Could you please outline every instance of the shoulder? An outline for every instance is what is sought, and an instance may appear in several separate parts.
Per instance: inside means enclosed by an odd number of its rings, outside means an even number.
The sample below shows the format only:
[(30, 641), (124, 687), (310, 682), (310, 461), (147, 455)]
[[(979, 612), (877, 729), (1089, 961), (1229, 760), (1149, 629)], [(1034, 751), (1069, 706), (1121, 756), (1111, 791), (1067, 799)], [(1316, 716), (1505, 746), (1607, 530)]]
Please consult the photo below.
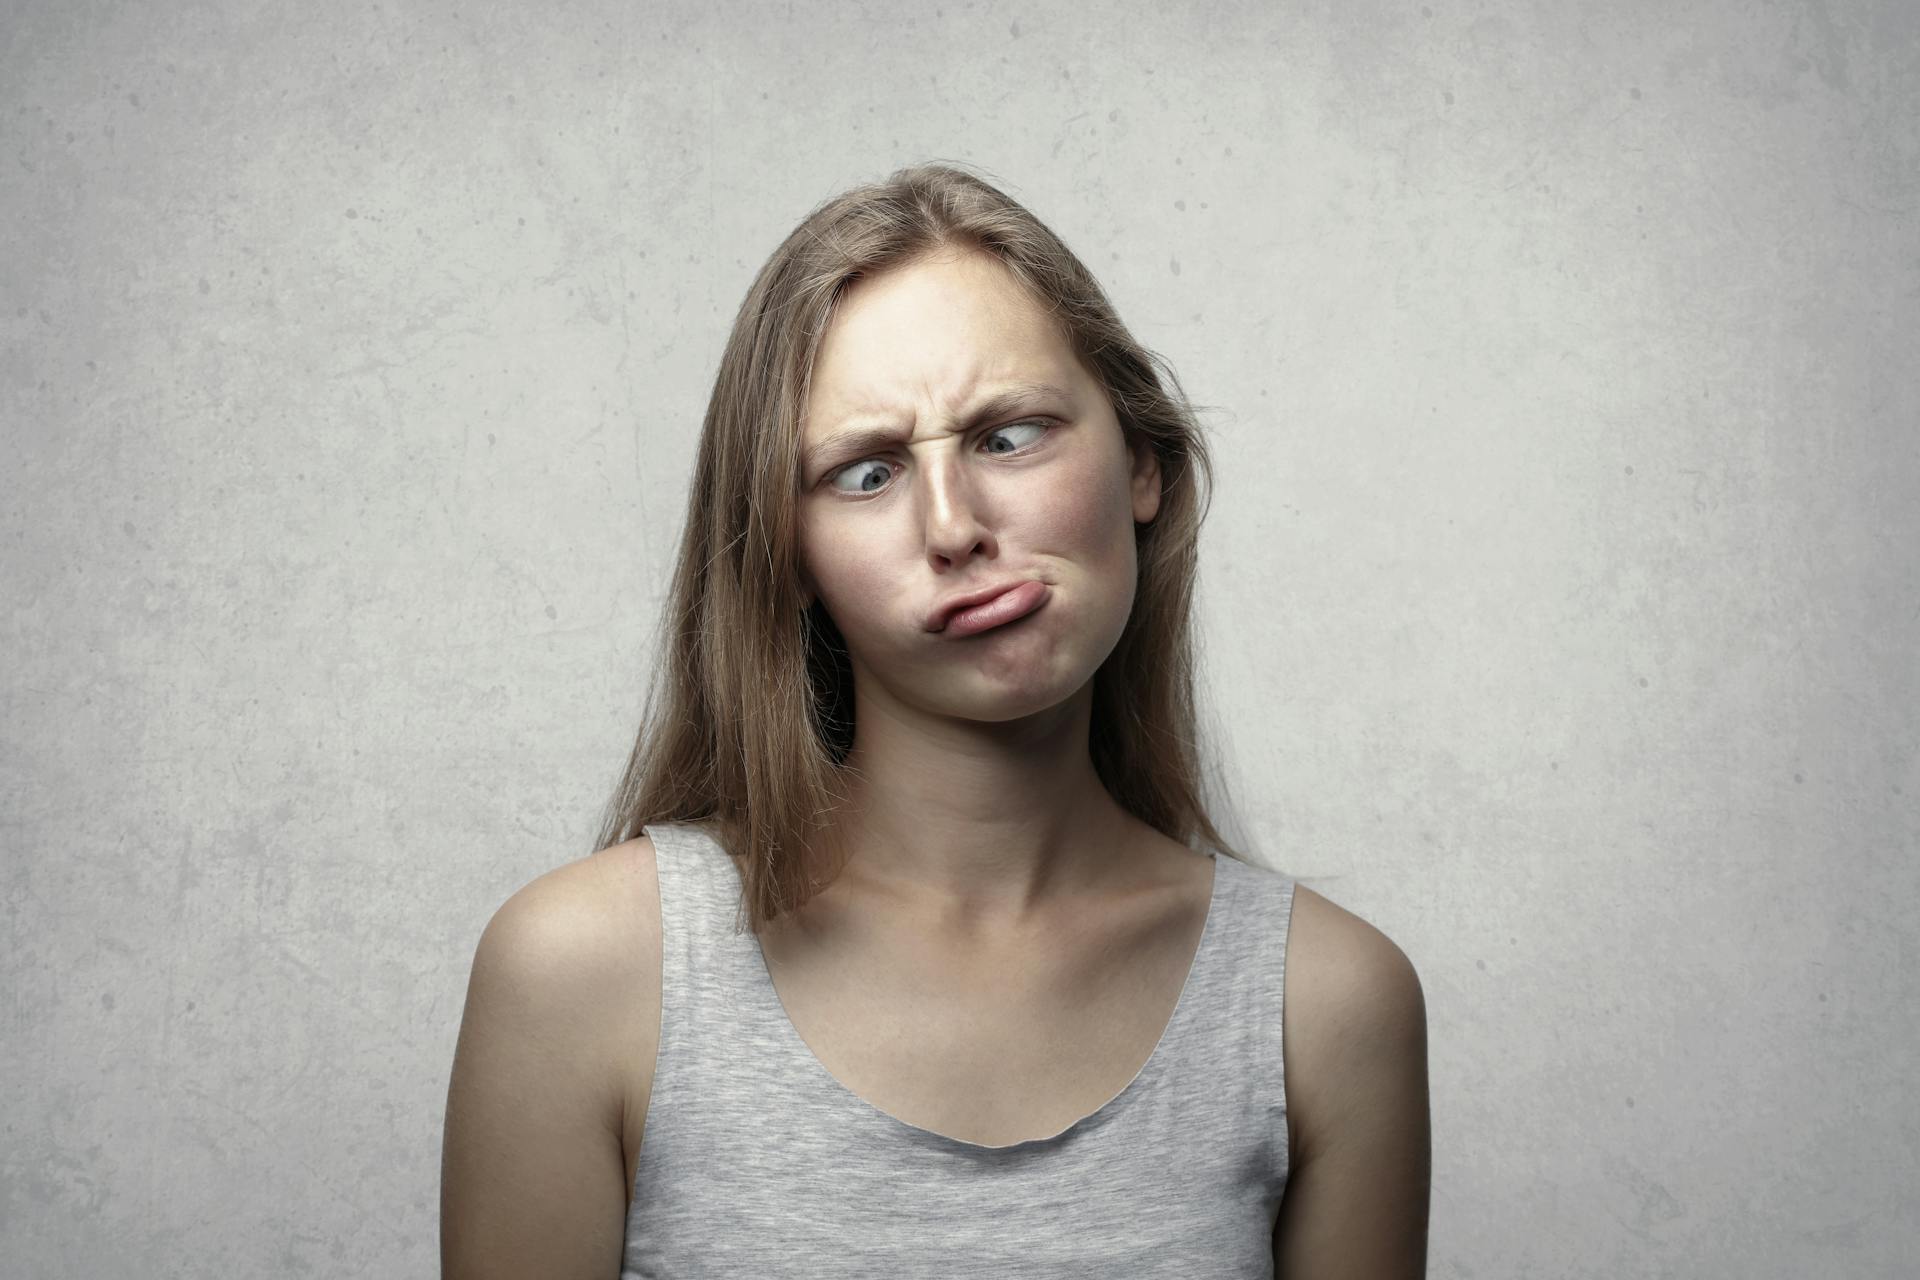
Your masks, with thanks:
[(1425, 1006), (1421, 985), (1410, 959), (1383, 932), (1313, 891), (1296, 885), (1286, 964), (1282, 1046), (1289, 1141), (1288, 1181), (1274, 1231), (1275, 1274), (1424, 1276), (1431, 1161)]
[(1426, 1091), (1426, 1014), (1423, 990), (1416, 969), (1402, 950), (1381, 930), (1303, 885), (1296, 885), (1287, 948), (1283, 1034), (1284, 1070), (1296, 1163), (1333, 1139), (1342, 1127), (1367, 1114), (1383, 1094)]
[(602, 1104), (618, 1112), (626, 1111), (635, 1063), (650, 1042), (659, 1002), (660, 926), (652, 844), (643, 836), (554, 868), (520, 887), (493, 913), (476, 946), (468, 992), (470, 1034), (564, 1048), (580, 1074), (574, 1083), (590, 1088)]
[(497, 909), (484, 930), (476, 955), (476, 970), (484, 963), (499, 977), (552, 990), (562, 989), (584, 995), (612, 984), (623, 984), (651, 941), (657, 950), (658, 918), (652, 842), (643, 835), (550, 870), (519, 888)]
[(647, 1037), (648, 971), (658, 973), (657, 925), (643, 908), (652, 890), (650, 844), (641, 840), (614, 847), (549, 871), (516, 890), (490, 917), (476, 948), (449, 1086), (442, 1153), (442, 1255), (445, 1274), (609, 1274), (618, 1264), (624, 1208), (633, 1183), (633, 1078)]

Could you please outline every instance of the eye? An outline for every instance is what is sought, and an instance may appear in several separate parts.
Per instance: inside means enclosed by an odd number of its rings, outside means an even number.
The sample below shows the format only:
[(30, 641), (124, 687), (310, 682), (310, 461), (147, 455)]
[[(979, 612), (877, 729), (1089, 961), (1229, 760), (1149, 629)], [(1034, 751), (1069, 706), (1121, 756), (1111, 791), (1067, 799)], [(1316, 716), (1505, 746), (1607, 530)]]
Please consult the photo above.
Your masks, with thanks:
[[(990, 440), (1002, 432), (1013, 431), (1023, 428), (1030, 428), (1039, 433), (1031, 438), (1030, 443), (1035, 442), (1050, 429), (1047, 423), (1035, 421), (1024, 421), (997, 428), (987, 434), (985, 439)], [(1019, 452), (1020, 446), (1016, 446), (1007, 450), (990, 451), (1002, 453)]]
[[(839, 483), (840, 477), (848, 475), (858, 475), (861, 468), (871, 465), (883, 465), (879, 459), (864, 459), (835, 470), (826, 477), (827, 485), (840, 493), (866, 493), (875, 492), (885, 482), (881, 472), (868, 472), (858, 481), (858, 490), (850, 490)], [(876, 477), (882, 477), (870, 485), (867, 481)]]
[[(875, 493), (881, 491), (890, 475), (886, 460), (877, 457), (859, 460), (836, 469), (823, 478), (825, 483), (837, 492), (850, 495)], [(1039, 420), (1027, 420), (994, 428), (982, 437), (983, 442), (990, 442), (1006, 433), (1027, 430), (1035, 433), (1022, 445), (1017, 444), (1010, 448), (986, 450), (997, 457), (1021, 453), (1052, 429), (1052, 424)], [(859, 488), (850, 488), (840, 483), (841, 477), (854, 476)], [(877, 470), (861, 471), (871, 465)]]

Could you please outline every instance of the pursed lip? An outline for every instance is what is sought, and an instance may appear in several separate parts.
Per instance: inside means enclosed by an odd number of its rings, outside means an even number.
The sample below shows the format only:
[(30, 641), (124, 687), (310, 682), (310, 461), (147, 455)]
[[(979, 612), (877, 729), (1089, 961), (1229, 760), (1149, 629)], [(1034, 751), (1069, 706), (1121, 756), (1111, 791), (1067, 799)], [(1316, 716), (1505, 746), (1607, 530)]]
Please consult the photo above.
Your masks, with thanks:
[(939, 632), (944, 629), (954, 613), (982, 604), (1035, 579), (1016, 578), (948, 597), (942, 601), (926, 616), (926, 631)]

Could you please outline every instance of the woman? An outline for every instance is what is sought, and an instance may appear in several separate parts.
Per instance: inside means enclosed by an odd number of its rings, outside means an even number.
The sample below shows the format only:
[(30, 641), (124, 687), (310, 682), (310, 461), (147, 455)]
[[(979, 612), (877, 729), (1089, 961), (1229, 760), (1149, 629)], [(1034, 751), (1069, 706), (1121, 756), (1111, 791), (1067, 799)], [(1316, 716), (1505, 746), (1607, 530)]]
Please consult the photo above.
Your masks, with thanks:
[(1415, 971), (1390, 939), (1319, 895), (1228, 850), (1199, 799), (1188, 622), (1207, 455), (1176, 379), (1123, 328), (1097, 283), (1047, 228), (1002, 192), (951, 166), (920, 166), (823, 204), (760, 271), (735, 322), (707, 413), (663, 643), (671, 657), (594, 854), (536, 879), (502, 905), (479, 940), (449, 1092), (442, 1191), (442, 1257), (448, 1277), (775, 1276), (1414, 1276), (1423, 1274), (1430, 1160), (1424, 1005)]

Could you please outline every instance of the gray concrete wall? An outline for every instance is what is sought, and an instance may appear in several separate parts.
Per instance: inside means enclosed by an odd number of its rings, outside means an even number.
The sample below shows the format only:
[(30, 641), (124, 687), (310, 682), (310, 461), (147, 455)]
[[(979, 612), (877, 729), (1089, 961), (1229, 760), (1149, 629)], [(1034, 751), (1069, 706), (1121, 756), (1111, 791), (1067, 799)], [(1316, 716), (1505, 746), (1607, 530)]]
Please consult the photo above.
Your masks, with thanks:
[(528, 878), (582, 855), (632, 736), (706, 391), (734, 308), (759, 262), (819, 198), (920, 158), (980, 164), (1062, 232), (1208, 413), (1223, 476), (1203, 550), (1207, 680), (1244, 832), (1261, 856), (1381, 926), (1416, 961), (1429, 998), (1434, 1141), (1433, 1276), (1899, 1276), (1919, 1253), (1920, 1107), (1915, 1092), (1920, 677), (1919, 18), (1910, 3), (1171, 5), (949, 4), (908, 26), (871, 4), (10, 4), (0, 6), (0, 663), (1, 1259), (14, 1276), (427, 1276), (437, 1269), (437, 1182), (445, 1087), (473, 944), (492, 909)]

